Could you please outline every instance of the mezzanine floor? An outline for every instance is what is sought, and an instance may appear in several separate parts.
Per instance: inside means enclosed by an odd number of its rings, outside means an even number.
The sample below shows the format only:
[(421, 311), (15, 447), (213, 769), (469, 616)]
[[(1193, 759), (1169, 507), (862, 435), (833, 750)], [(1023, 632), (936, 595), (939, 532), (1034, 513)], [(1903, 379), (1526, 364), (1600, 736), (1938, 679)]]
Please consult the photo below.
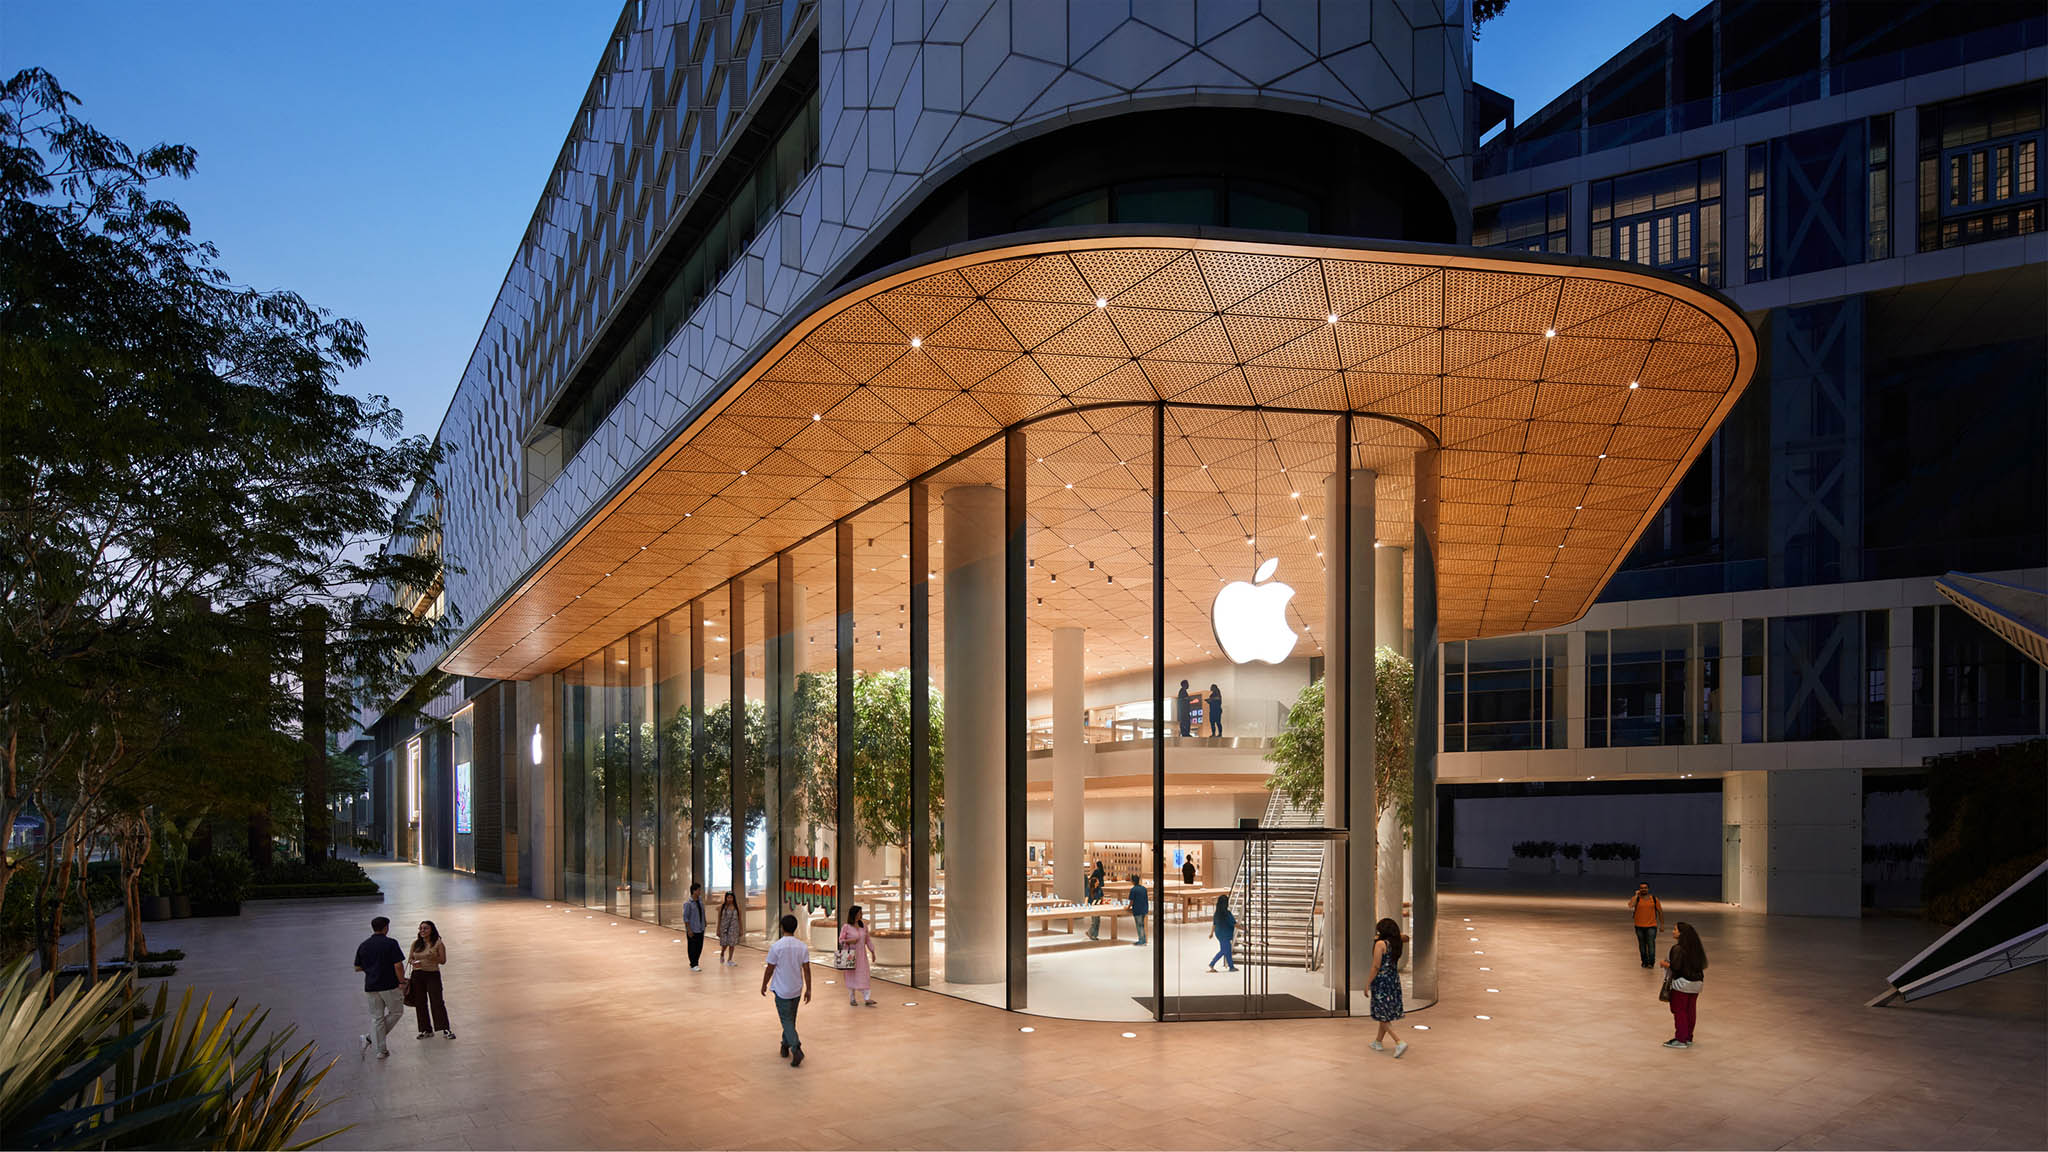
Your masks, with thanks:
[[(878, 1010), (848, 1008), (839, 985), (823, 986), (799, 1019), (809, 1060), (794, 1071), (777, 1058), (774, 1010), (758, 994), (760, 953), (741, 951), (742, 966), (689, 973), (674, 932), (526, 899), (465, 877), (396, 864), (370, 865), (387, 901), (249, 905), (242, 917), (151, 925), (151, 945), (187, 950), (177, 981), (263, 1005), (338, 1058), (324, 1087), (336, 1100), (315, 1125), (355, 1124), (332, 1148), (905, 1147), (2041, 1148), (2048, 1145), (2048, 971), (2039, 968), (1908, 1008), (1865, 1009), (1885, 973), (1936, 935), (1931, 925), (1899, 918), (1846, 921), (1762, 917), (1722, 905), (1671, 900), (1666, 907), (1700, 928), (1712, 959), (1696, 1048), (1664, 1050), (1671, 1022), (1636, 954), (1620, 900), (1556, 894), (1447, 894), (1443, 902), (1442, 1003), (1405, 1020), (1414, 1047), (1400, 1063), (1368, 1049), (1369, 1020), (1309, 1020), (1167, 1024), (1072, 1021), (1015, 1015), (925, 991), (877, 983)], [(410, 1018), (393, 1034), (390, 1060), (358, 1057), (363, 999), (350, 959), (369, 918), (382, 911), (405, 936), (420, 917), (435, 918), (451, 947), (445, 978), (459, 1040), (414, 1040)]]

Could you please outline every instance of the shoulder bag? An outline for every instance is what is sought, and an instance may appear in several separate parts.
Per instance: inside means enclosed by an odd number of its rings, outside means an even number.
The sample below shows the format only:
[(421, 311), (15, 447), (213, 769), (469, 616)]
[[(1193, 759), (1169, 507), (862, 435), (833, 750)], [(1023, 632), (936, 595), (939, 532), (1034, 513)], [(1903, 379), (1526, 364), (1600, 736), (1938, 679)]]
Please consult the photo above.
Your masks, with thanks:
[(1659, 1002), (1669, 1002), (1672, 997), (1674, 974), (1671, 969), (1666, 968), (1663, 973), (1663, 977), (1658, 996)]

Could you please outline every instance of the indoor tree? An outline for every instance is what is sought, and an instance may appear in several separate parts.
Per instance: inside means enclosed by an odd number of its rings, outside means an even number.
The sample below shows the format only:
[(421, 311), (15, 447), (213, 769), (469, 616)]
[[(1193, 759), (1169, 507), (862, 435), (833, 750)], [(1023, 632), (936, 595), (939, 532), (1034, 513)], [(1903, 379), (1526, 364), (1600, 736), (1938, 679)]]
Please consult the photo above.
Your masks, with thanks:
[[(1375, 650), (1375, 767), (1379, 849), (1377, 864), (1377, 906), (1383, 915), (1398, 917), (1405, 884), (1403, 850), (1413, 823), (1414, 673), (1412, 660), (1383, 645)], [(1274, 765), (1266, 787), (1281, 793), (1290, 804), (1317, 812), (1322, 811), (1326, 781), (1324, 746), (1325, 680), (1319, 677), (1304, 687), (1289, 710), (1284, 727), (1266, 758)]]

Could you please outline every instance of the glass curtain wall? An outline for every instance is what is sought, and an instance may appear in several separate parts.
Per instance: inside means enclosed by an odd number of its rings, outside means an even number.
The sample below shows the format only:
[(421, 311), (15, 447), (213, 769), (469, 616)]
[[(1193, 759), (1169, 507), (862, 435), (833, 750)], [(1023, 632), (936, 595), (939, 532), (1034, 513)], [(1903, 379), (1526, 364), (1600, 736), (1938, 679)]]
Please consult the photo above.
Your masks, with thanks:
[(453, 802), (453, 870), (463, 872), (475, 872), (474, 798), (473, 789), (475, 751), (474, 707), (465, 707), (451, 718), (451, 740), (454, 775)]
[[(1155, 871), (1154, 743), (1161, 706), (1152, 696), (1153, 524), (1155, 408), (1130, 406), (1063, 416), (1031, 425), (1021, 436), (1025, 510), (1024, 615), (1026, 845), (1023, 850), (1028, 1008), (1035, 1013), (1101, 1019), (1144, 1019), (1152, 1016), (1153, 964), (1164, 894)], [(1130, 903), (1139, 876), (1145, 888), (1146, 922), (1142, 929)], [(947, 569), (958, 572), (956, 539), (947, 529)], [(950, 780), (963, 785), (961, 757), (949, 756)], [(960, 679), (959, 657), (949, 653), (946, 680)]]
[(696, 834), (691, 791), (691, 647), (690, 610), (686, 608), (663, 618), (654, 628), (654, 684), (649, 736), (654, 746), (654, 818), (651, 836), (655, 843), (659, 923), (680, 928), (689, 886), (699, 878), (693, 846)]
[(772, 562), (728, 584), (733, 616), (731, 689), (729, 739), (737, 835), (733, 848), (734, 887), (744, 908), (742, 942), (763, 947), (772, 936), (769, 922), (780, 914), (774, 903), (766, 898), (769, 872), (766, 797), (767, 772), (776, 755), (767, 689), (768, 638), (774, 624), (767, 614), (774, 609)]
[(928, 920), (913, 920), (911, 797), (912, 752), (908, 558), (909, 524), (907, 495), (898, 493), (851, 518), (853, 711), (853, 864), (846, 877), (849, 904), (861, 905), (877, 950), (875, 974), (910, 984), (913, 949), (931, 946)]
[(808, 941), (816, 954), (827, 957), (836, 947), (840, 908), (837, 898), (837, 827), (838, 787), (836, 537), (831, 532), (795, 548), (788, 557), (791, 659), (789, 716), (787, 722), (788, 770), (781, 807), (782, 905), (812, 925)]
[(737, 913), (743, 906), (743, 892), (733, 885), (734, 846), (731, 794), (732, 669), (735, 646), (728, 584), (706, 591), (697, 603), (703, 640), (702, 691), (693, 690), (701, 720), (694, 728), (694, 757), (701, 766), (701, 778), (693, 783), (693, 796), (700, 793), (704, 799), (703, 841), (701, 849), (705, 872), (708, 928), (716, 934), (719, 910), (730, 895)]

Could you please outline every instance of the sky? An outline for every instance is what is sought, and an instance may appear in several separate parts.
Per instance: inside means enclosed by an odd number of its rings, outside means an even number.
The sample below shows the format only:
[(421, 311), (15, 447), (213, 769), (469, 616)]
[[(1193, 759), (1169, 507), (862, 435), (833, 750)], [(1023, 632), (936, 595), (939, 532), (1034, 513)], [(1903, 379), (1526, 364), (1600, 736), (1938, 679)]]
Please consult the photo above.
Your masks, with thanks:
[[(80, 116), (131, 146), (178, 141), (198, 150), (194, 178), (162, 189), (191, 215), (195, 236), (219, 247), (222, 265), (240, 284), (294, 290), (317, 305), (365, 323), (371, 359), (342, 379), (353, 393), (387, 395), (404, 413), (408, 433), (436, 432), (621, 7), (610, 0), (375, 0), (335, 5), (221, 0), (0, 0), (0, 72), (43, 66), (81, 100)], [(1514, 0), (1474, 46), (1477, 79), (1515, 99), (1517, 118), (1528, 116), (1674, 9), (1657, 0)]]

